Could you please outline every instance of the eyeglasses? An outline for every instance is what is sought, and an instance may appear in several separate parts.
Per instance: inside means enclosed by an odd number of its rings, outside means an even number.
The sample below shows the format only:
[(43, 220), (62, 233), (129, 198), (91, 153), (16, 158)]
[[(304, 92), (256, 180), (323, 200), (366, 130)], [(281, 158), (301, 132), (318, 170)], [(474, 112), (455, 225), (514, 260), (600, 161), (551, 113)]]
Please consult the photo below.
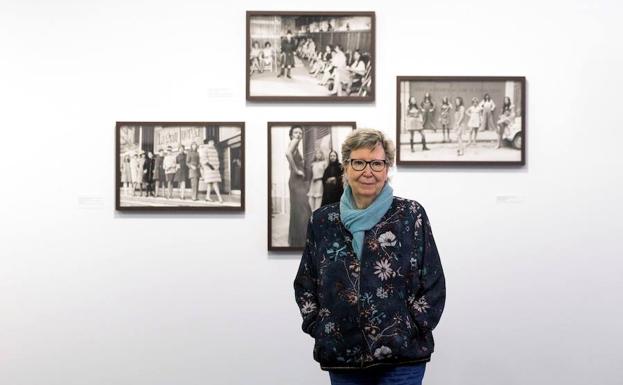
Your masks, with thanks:
[(363, 171), (366, 167), (369, 164), (372, 171), (380, 172), (384, 170), (387, 162), (386, 160), (375, 160), (367, 161), (360, 159), (349, 159), (348, 161), (353, 169), (353, 170), (358, 171)]

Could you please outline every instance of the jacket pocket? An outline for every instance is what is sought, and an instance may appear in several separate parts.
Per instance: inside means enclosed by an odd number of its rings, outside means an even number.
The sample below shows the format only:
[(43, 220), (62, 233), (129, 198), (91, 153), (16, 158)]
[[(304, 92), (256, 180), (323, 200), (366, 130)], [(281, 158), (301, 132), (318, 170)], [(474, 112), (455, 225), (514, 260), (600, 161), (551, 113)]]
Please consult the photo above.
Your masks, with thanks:
[(318, 337), (318, 334), (319, 326), (321, 319), (320, 317), (316, 317), (316, 318), (311, 324), (308, 328), (308, 334), (315, 339), (319, 338)]
[(420, 331), (420, 329), (411, 313), (408, 302), (405, 301), (405, 307), (406, 313), (405, 318), (406, 316), (407, 327), (409, 331), (409, 338), (412, 339), (418, 335)]

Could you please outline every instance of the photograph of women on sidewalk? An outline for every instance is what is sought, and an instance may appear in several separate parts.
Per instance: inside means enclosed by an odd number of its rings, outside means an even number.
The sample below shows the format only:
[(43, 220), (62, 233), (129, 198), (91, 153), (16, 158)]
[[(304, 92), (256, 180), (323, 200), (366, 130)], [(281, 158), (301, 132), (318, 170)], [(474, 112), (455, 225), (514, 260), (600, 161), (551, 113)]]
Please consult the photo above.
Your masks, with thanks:
[(244, 122), (117, 122), (115, 130), (116, 142), (116, 210), (174, 210), (205, 211), (220, 210), (244, 211)]
[(247, 11), (246, 92), (247, 100), (256, 101), (357, 101), (368, 102), (374, 100), (375, 77), (375, 12), (301, 12)]
[(400, 76), (397, 79), (397, 163), (402, 165), (417, 164), (508, 165), (525, 165), (525, 77), (412, 77)]
[(343, 191), (343, 171), (340, 151), (343, 141), (356, 127), (355, 122), (268, 122), (268, 249), (273, 251), (282, 250), (303, 250), (306, 238), (307, 225), (312, 212), (322, 206), (339, 201)]

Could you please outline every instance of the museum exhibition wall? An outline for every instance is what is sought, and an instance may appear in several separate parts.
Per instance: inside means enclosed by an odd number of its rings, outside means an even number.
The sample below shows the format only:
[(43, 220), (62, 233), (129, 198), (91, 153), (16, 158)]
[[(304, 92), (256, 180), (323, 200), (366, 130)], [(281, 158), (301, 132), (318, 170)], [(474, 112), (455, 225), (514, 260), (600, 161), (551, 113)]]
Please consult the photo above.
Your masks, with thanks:
[[(613, 1), (520, 2), (486, 1), (475, 4), (452, 0), (429, 2), (320, 1), (304, 4), (276, 0), (244, 2), (156, 1), (45, 2), (9, 0), (0, 4), (0, 107), (3, 125), (0, 260), (0, 383), (9, 385), (276, 384), (312, 385), (330, 382), (312, 358), (313, 340), (303, 332), (292, 285), (302, 253), (281, 232), (279, 215), (287, 215), (286, 135), (293, 122), (303, 122), (302, 135), (326, 153), (348, 133), (354, 121), (357, 128), (378, 128), (401, 144), (400, 163), (389, 172), (395, 195), (417, 200), (426, 207), (446, 275), (447, 299), (443, 318), (435, 330), (435, 353), (427, 368), (425, 384), (614, 384), (620, 382), (622, 295), (621, 196), (623, 160), (620, 149), (623, 137), (618, 119), (619, 87), (622, 82), (621, 5)], [(368, 80), (318, 100), (279, 100), (290, 91), (264, 79), (281, 71), (270, 62), (248, 62), (247, 11), (373, 12), (374, 29), (365, 15), (347, 16), (336, 28), (342, 42), (374, 54)], [(503, 150), (511, 156), (470, 163), (470, 146), (465, 147), (466, 164), (433, 149), (440, 145), (441, 131), (425, 130), (432, 156), (424, 159), (419, 134), (411, 151), (407, 114), (410, 92), (421, 102), (425, 91), (452, 91), (465, 98), (488, 89), (497, 104), (509, 95), (525, 104), (516, 114), (525, 135), (517, 149), (507, 137)], [(195, 142), (201, 159), (219, 158), (201, 172), (219, 171), (214, 182), (198, 179), (198, 202), (193, 205), (192, 174), (185, 175), (185, 210), (135, 209), (122, 162), (171, 146), (170, 161)], [(285, 19), (280, 25), (327, 40), (327, 19), (308, 16), (306, 20)], [(174, 179), (171, 199), (180, 198), (180, 181)], [(168, 190), (161, 189), (157, 207), (164, 207)], [(218, 183), (220, 195), (207, 193), (210, 183)], [(491, 82), (462, 83), (474, 77), (486, 77)], [(320, 90), (314, 82), (305, 92)]]

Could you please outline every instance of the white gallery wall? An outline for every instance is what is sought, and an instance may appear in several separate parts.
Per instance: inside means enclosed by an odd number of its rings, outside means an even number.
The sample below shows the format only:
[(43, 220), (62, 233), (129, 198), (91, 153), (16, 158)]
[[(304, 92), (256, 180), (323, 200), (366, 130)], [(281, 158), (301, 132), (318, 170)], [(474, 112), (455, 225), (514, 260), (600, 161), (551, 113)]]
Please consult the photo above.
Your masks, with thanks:
[[(1, 0), (0, 5), (0, 126), (2, 131), (0, 173), (0, 385), (166, 385), (233, 384), (308, 385), (330, 383), (312, 358), (313, 339), (302, 333), (292, 287), (299, 254), (267, 254), (267, 121), (356, 120), (359, 126), (379, 128), (394, 136), (396, 75), (527, 76), (527, 165), (519, 168), (399, 167), (392, 171), (396, 194), (420, 201), (429, 214), (447, 277), (447, 308), (435, 333), (437, 345), (425, 378), (426, 385), (574, 384), (620, 384), (623, 355), (623, 244), (623, 171), (621, 107), (623, 57), (621, 50), (623, 8), (618, 1), (467, 1), (453, 0), (397, 2), (320, 0), (308, 3), (279, 0), (251, 1), (69, 1)], [(375, 10), (377, 29), (376, 103), (366, 104), (254, 104), (245, 102), (245, 10)], [(114, 125), (117, 120), (184, 121), (246, 121), (246, 212), (242, 214), (121, 214), (114, 211)]]

